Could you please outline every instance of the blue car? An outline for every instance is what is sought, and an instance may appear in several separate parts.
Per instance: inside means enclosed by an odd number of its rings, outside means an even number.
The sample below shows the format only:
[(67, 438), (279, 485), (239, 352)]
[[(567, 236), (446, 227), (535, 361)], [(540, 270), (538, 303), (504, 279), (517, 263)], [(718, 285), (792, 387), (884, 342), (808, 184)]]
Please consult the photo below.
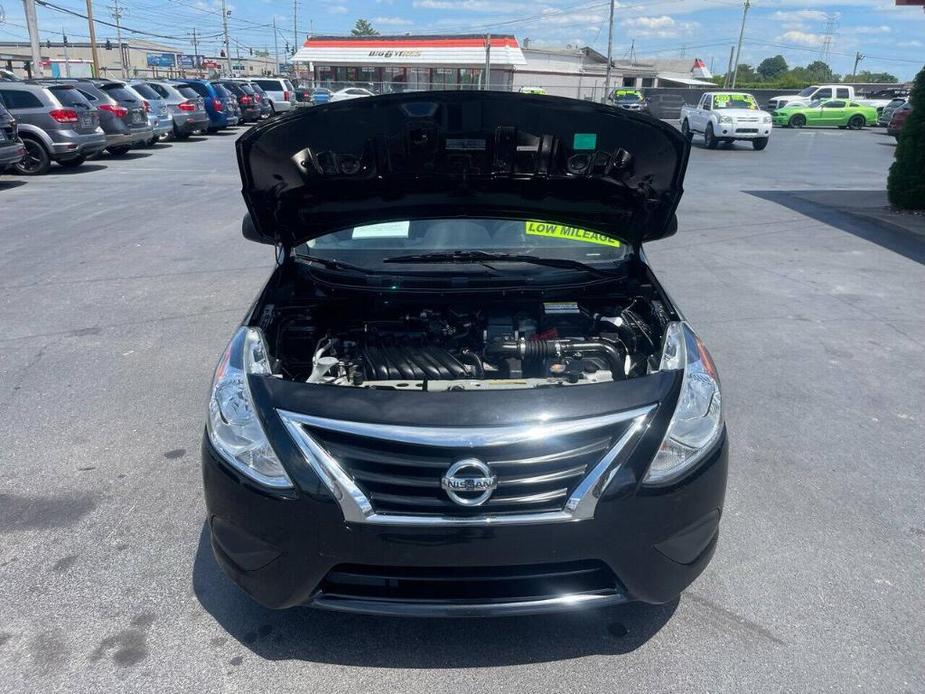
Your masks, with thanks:
[(332, 95), (331, 90), (324, 88), (316, 88), (311, 90), (310, 99), (312, 105), (320, 105), (331, 101)]
[(208, 80), (192, 79), (188, 80), (175, 81), (171, 84), (188, 86), (203, 98), (206, 110), (210, 120), (207, 132), (213, 132), (228, 127), (233, 124), (229, 119), (230, 114), (228, 113), (222, 96)]

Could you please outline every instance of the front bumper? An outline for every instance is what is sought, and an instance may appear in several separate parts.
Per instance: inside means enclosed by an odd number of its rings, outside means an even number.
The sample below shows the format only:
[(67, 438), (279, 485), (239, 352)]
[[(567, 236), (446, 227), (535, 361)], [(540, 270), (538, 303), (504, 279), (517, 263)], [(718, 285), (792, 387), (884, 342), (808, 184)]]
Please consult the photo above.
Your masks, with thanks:
[[(226, 573), (255, 600), (271, 609), (305, 605), (352, 612), (414, 616), (490, 616), (547, 612), (636, 601), (661, 604), (675, 598), (706, 568), (715, 548), (726, 483), (728, 451), (725, 434), (714, 450), (689, 474), (667, 486), (651, 487), (623, 483), (600, 500), (593, 519), (561, 523), (491, 526), (399, 526), (346, 523), (338, 505), (322, 485), (285, 494), (266, 494), (225, 464), (204, 435), (202, 450), (204, 488), (214, 555)], [(411, 573), (416, 585), (451, 581), (464, 572), (476, 575), (544, 573), (544, 566), (557, 573), (561, 567), (584, 567), (591, 564), (614, 579), (609, 589), (528, 597), (513, 594), (471, 597), (464, 593), (448, 599), (435, 592), (409, 598), (398, 589)], [(353, 592), (332, 589), (343, 574), (362, 587)]]
[(726, 138), (741, 140), (747, 140), (770, 137), (772, 127), (772, 123), (720, 123), (715, 136)]

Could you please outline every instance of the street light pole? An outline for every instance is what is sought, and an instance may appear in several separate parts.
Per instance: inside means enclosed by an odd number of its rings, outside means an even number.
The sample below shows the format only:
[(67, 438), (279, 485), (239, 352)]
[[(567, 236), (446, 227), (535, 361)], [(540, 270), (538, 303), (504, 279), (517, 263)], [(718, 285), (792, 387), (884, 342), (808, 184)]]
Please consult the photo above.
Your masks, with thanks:
[(121, 71), (122, 78), (127, 78), (127, 68), (125, 60), (125, 52), (122, 41), (121, 28), (121, 23), (122, 11), (119, 5), (119, 0), (114, 0), (114, 4), (112, 8), (112, 15), (116, 23), (117, 35), (117, 42), (119, 47)]
[(71, 77), (68, 51), (68, 40), (65, 31), (64, 27), (62, 27), (62, 40), (63, 50), (65, 65), (65, 75), (68, 79)]
[(224, 42), (226, 62), (226, 66), (229, 77), (233, 75), (232, 65), (230, 53), (228, 26), (227, 19), (231, 12), (226, 9), (226, 4), (225, 0), (222, 0), (221, 5), (223, 28)]
[(93, 5), (92, 0), (86, 0), (87, 15), (89, 31), (89, 36), (91, 47), (91, 52), (93, 67), (93, 76), (98, 78), (100, 75), (100, 66), (96, 40), (95, 27), (95, 22), (93, 16)]
[(738, 67), (740, 58), (740, 53), (743, 39), (747, 13), (750, 6), (750, 0), (745, 0), (740, 30), (733, 69), (731, 85), (731, 88), (735, 88), (736, 84)]
[(279, 54), (278, 39), (278, 34), (275, 15), (273, 21), (274, 48), (275, 64), (273, 70), (271, 74), (277, 74), (279, 70), (280, 58)]
[(613, 35), (614, 17), (614, 10), (615, 4), (614, 0), (610, 0), (609, 21), (608, 39), (607, 62), (605, 76), (604, 101), (605, 104), (610, 95), (610, 90), (612, 66)]
[(35, 4), (35, 0), (23, 0), (25, 17), (30, 39), (31, 59), (32, 59), (31, 72), (31, 77), (40, 77), (44, 76), (44, 70), (41, 63), (41, 51)]
[(491, 33), (485, 35), (485, 60), (484, 73), (483, 90), (490, 90), (490, 60), (491, 38)]

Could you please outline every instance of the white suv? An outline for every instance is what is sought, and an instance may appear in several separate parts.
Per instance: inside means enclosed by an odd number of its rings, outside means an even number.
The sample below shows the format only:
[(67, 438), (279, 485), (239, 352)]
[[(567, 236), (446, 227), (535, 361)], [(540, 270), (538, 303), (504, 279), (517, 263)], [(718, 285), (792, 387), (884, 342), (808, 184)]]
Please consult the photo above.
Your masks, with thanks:
[(246, 81), (254, 83), (261, 87), (267, 94), (270, 104), (272, 114), (285, 112), (295, 107), (296, 103), (295, 91), (293, 85), (288, 79), (282, 78), (236, 78), (240, 81)]

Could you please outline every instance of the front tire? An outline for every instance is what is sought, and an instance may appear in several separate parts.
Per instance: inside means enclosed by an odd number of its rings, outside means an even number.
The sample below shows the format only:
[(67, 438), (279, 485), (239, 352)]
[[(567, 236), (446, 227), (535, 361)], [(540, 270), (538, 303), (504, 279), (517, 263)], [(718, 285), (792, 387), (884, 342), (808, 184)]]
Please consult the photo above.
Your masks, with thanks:
[(718, 146), (719, 142), (714, 133), (712, 124), (708, 124), (706, 129), (704, 133), (704, 143), (707, 149), (715, 150)]
[(854, 130), (860, 130), (864, 127), (865, 123), (865, 118), (860, 115), (854, 115), (849, 119), (848, 124), (848, 128)]
[(682, 123), (681, 127), (681, 131), (682, 135), (686, 138), (688, 142), (692, 141), (693, 137), (693, 133), (690, 129), (689, 124), (686, 118)]
[(788, 123), (788, 126), (794, 128), (803, 128), (806, 124), (806, 117), (801, 114), (797, 114), (792, 116)]
[(752, 142), (753, 149), (757, 151), (761, 151), (765, 149), (769, 141), (769, 138), (765, 137), (763, 138), (755, 138)]
[(26, 148), (27, 152), (25, 157), (14, 165), (15, 170), (21, 174), (30, 176), (46, 174), (50, 167), (51, 161), (49, 153), (41, 143), (31, 138), (23, 137), (22, 141)]

